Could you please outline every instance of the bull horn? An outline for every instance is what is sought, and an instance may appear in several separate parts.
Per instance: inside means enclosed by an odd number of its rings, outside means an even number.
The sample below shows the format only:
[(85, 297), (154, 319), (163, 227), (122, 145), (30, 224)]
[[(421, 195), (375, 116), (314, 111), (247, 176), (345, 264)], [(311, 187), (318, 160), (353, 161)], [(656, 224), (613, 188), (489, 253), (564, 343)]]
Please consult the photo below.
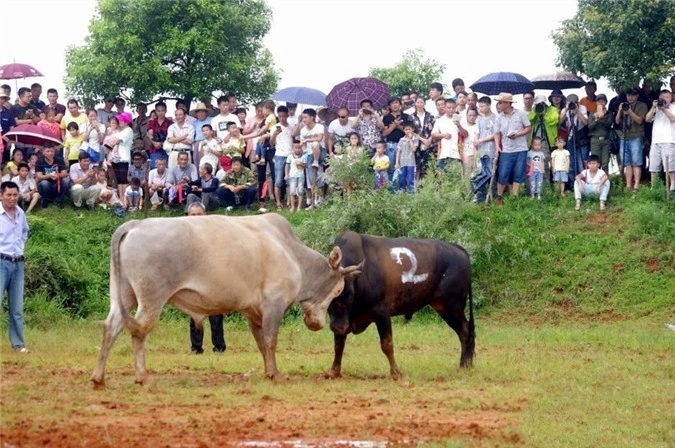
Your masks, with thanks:
[(361, 273), (365, 260), (358, 264), (360, 265), (345, 267), (340, 267), (340, 274), (344, 276), (354, 273), (358, 274)]

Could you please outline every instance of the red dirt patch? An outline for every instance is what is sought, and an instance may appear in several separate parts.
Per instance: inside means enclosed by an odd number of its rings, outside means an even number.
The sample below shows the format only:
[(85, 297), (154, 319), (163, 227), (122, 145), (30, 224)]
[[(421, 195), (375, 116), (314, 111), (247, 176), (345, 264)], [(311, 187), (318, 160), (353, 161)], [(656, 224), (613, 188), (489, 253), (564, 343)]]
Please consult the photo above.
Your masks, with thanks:
[(653, 273), (661, 269), (661, 263), (659, 259), (655, 258), (651, 258), (646, 261), (645, 262), (645, 266), (648, 273)]
[[(283, 386), (255, 399), (255, 383), (248, 385), (234, 375), (216, 374), (212, 372), (184, 372), (182, 379), (179, 372), (159, 372), (152, 375), (162, 386), (150, 390), (116, 384), (112, 390), (94, 391), (87, 383), (88, 372), (67, 371), (63, 369), (49, 370), (3, 363), (3, 382), (0, 388), (0, 407), (12, 410), (10, 415), (4, 415), (0, 427), (0, 446), (45, 446), (54, 447), (97, 446), (183, 447), (240, 446), (245, 442), (275, 442), (292, 446), (292, 441), (301, 441), (303, 446), (338, 447), (338, 441), (361, 440), (386, 442), (388, 446), (415, 446), (422, 442), (465, 438), (481, 444), (513, 445), (523, 442), (513, 426), (518, 424), (512, 414), (521, 410), (526, 402), (476, 402), (472, 408), (455, 408), (451, 403), (477, 398), (460, 391), (451, 391), (434, 398), (413, 394), (405, 400), (386, 395), (378, 389), (387, 379), (362, 379), (373, 382), (374, 390), (358, 395), (348, 390), (336, 400), (324, 399), (321, 386), (332, 387), (336, 383), (311, 377), (292, 376), (289, 381), (307, 384), (307, 398), (301, 402), (286, 399)], [(182, 383), (188, 377), (201, 387), (195, 387), (196, 402), (184, 403), (191, 398), (171, 399), (171, 390), (190, 388)], [(15, 397), (8, 391), (35, 386), (45, 391)], [(214, 374), (234, 393), (223, 394), (223, 385), (211, 388)], [(130, 380), (129, 376), (115, 372), (116, 382)], [(406, 389), (417, 387), (400, 381), (396, 385)], [(36, 380), (46, 376), (49, 381), (36, 385)], [(20, 400), (22, 406), (14, 406)]]

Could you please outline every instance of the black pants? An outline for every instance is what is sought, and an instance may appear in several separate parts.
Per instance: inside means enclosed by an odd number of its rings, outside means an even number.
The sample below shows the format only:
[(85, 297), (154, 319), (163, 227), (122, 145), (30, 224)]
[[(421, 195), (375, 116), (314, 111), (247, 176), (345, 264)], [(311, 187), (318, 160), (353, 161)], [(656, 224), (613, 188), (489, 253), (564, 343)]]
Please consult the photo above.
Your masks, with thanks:
[[(226, 348), (226, 344), (224, 339), (223, 322), (223, 315), (208, 316), (211, 329), (211, 338), (214, 352), (223, 352)], [(204, 332), (197, 329), (194, 320), (190, 318), (190, 328), (191, 350), (199, 353), (203, 353), (202, 343), (203, 345)]]

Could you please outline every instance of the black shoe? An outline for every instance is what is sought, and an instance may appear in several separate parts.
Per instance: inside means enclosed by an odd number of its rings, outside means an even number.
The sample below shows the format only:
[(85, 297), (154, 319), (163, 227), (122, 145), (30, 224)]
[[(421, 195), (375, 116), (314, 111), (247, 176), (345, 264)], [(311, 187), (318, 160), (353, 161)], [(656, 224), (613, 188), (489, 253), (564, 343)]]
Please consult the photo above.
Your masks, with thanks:
[(56, 202), (57, 207), (61, 210), (63, 210), (65, 207), (63, 202)]
[(49, 204), (48, 201), (43, 199), (42, 201), (41, 199), (41, 207), (42, 209), (46, 209), (47, 208)]
[(74, 211), (76, 212), (80, 212), (82, 211), (82, 207), (74, 206)]
[(83, 207), (87, 208), (85, 209), (89, 211), (93, 210), (93, 206), (89, 205), (90, 204), (85, 204), (85, 206)]

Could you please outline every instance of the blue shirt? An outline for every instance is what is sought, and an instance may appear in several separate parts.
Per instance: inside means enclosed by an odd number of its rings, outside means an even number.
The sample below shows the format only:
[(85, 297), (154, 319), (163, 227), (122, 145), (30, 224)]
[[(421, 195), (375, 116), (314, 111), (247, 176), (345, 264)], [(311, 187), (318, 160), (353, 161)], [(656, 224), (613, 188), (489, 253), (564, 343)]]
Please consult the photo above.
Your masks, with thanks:
[(2, 131), (3, 135), (9, 132), (11, 127), (16, 126), (15, 117), (13, 111), (9, 108), (0, 107), (0, 124)]
[(24, 252), (24, 248), (28, 235), (29, 229), (24, 211), (18, 206), (14, 207), (15, 217), (14, 221), (7, 213), (4, 206), (0, 205), (0, 253), (14, 257), (22, 256)]
[(193, 122), (193, 125), (195, 129), (195, 140), (193, 141), (198, 142), (204, 140), (205, 138), (202, 132), (202, 127), (207, 124), (211, 124), (212, 117), (208, 117), (204, 120), (198, 120), (198, 119)]

